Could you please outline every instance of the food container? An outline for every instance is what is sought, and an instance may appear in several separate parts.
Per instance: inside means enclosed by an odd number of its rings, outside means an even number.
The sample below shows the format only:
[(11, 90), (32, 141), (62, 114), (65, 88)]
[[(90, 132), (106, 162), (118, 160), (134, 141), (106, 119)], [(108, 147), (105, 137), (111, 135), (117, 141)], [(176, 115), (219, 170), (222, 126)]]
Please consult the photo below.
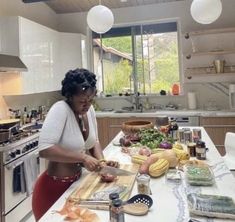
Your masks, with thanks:
[(196, 143), (188, 143), (187, 147), (188, 151), (188, 152), (190, 155), (190, 157), (196, 157)]
[(196, 186), (212, 186), (214, 183), (214, 175), (208, 165), (203, 165), (189, 164), (184, 167), (184, 170), (186, 178), (186, 179), (189, 185)]
[(137, 176), (137, 185), (138, 193), (140, 194), (144, 194), (149, 195), (150, 193), (150, 185), (149, 187), (150, 180), (150, 176), (146, 174), (141, 174)]
[(123, 123), (122, 126), (122, 131), (127, 135), (134, 134), (138, 132), (142, 129), (147, 129), (152, 128), (154, 127), (153, 123), (149, 121), (138, 120), (136, 121), (128, 121)]

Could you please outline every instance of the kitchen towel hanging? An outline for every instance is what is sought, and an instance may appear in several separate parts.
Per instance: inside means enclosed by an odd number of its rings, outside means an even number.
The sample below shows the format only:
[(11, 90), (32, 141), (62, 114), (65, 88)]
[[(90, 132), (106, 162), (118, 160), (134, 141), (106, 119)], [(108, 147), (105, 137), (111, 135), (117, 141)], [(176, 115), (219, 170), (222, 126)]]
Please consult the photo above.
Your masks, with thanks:
[(34, 153), (30, 155), (29, 156), (28, 158), (24, 160), (24, 170), (26, 185), (27, 194), (30, 195), (33, 191), (34, 185), (36, 180), (39, 173), (38, 155), (38, 153)]
[(196, 100), (196, 96), (195, 92), (188, 92), (187, 96), (188, 100), (188, 108), (191, 110), (193, 110), (197, 108)]
[(21, 161), (19, 165), (18, 163), (15, 167), (14, 165), (13, 172), (13, 192), (16, 193), (20, 193), (18, 192), (24, 193), (26, 190), (25, 178), (24, 171), (24, 163), (22, 162)]

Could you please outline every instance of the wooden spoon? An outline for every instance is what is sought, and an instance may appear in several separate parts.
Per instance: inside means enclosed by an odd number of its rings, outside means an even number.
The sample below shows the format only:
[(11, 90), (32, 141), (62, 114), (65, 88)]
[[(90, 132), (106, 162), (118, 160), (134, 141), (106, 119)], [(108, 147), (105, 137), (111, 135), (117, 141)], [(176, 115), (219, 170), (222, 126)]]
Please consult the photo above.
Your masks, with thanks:
[(147, 205), (143, 203), (130, 203), (132, 204), (127, 204), (123, 206), (124, 210), (125, 213), (137, 216), (145, 215), (147, 214), (149, 209)]

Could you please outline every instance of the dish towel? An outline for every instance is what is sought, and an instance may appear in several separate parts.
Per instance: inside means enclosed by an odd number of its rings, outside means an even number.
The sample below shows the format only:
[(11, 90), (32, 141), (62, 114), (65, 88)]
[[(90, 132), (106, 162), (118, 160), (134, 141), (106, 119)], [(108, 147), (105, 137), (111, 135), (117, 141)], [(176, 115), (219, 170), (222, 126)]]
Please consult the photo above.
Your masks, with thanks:
[(36, 154), (31, 154), (28, 158), (24, 160), (24, 170), (26, 186), (26, 190), (28, 195), (30, 195), (33, 191), (34, 185), (36, 181), (38, 174), (39, 176), (39, 172), (38, 155)]
[(23, 162), (19, 162), (21, 163), (13, 167), (13, 192), (16, 193), (22, 192), (23, 194), (26, 190), (25, 180), (24, 169), (24, 165), (23, 167), (24, 163)]

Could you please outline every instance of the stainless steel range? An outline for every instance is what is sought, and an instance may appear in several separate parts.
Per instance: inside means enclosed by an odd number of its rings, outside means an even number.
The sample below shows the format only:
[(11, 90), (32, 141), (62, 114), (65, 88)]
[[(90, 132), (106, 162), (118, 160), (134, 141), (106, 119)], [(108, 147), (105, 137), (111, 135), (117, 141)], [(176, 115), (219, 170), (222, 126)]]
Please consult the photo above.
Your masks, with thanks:
[(39, 174), (39, 160), (37, 148), (38, 148), (38, 141), (39, 133), (27, 134), (24, 133), (15, 135), (11, 141), (5, 142), (0, 144), (0, 179), (1, 177), (0, 186), (0, 207), (1, 213), (0, 218), (0, 222), (19, 222), (26, 215), (31, 211), (31, 200), (32, 188), (36, 179)]

